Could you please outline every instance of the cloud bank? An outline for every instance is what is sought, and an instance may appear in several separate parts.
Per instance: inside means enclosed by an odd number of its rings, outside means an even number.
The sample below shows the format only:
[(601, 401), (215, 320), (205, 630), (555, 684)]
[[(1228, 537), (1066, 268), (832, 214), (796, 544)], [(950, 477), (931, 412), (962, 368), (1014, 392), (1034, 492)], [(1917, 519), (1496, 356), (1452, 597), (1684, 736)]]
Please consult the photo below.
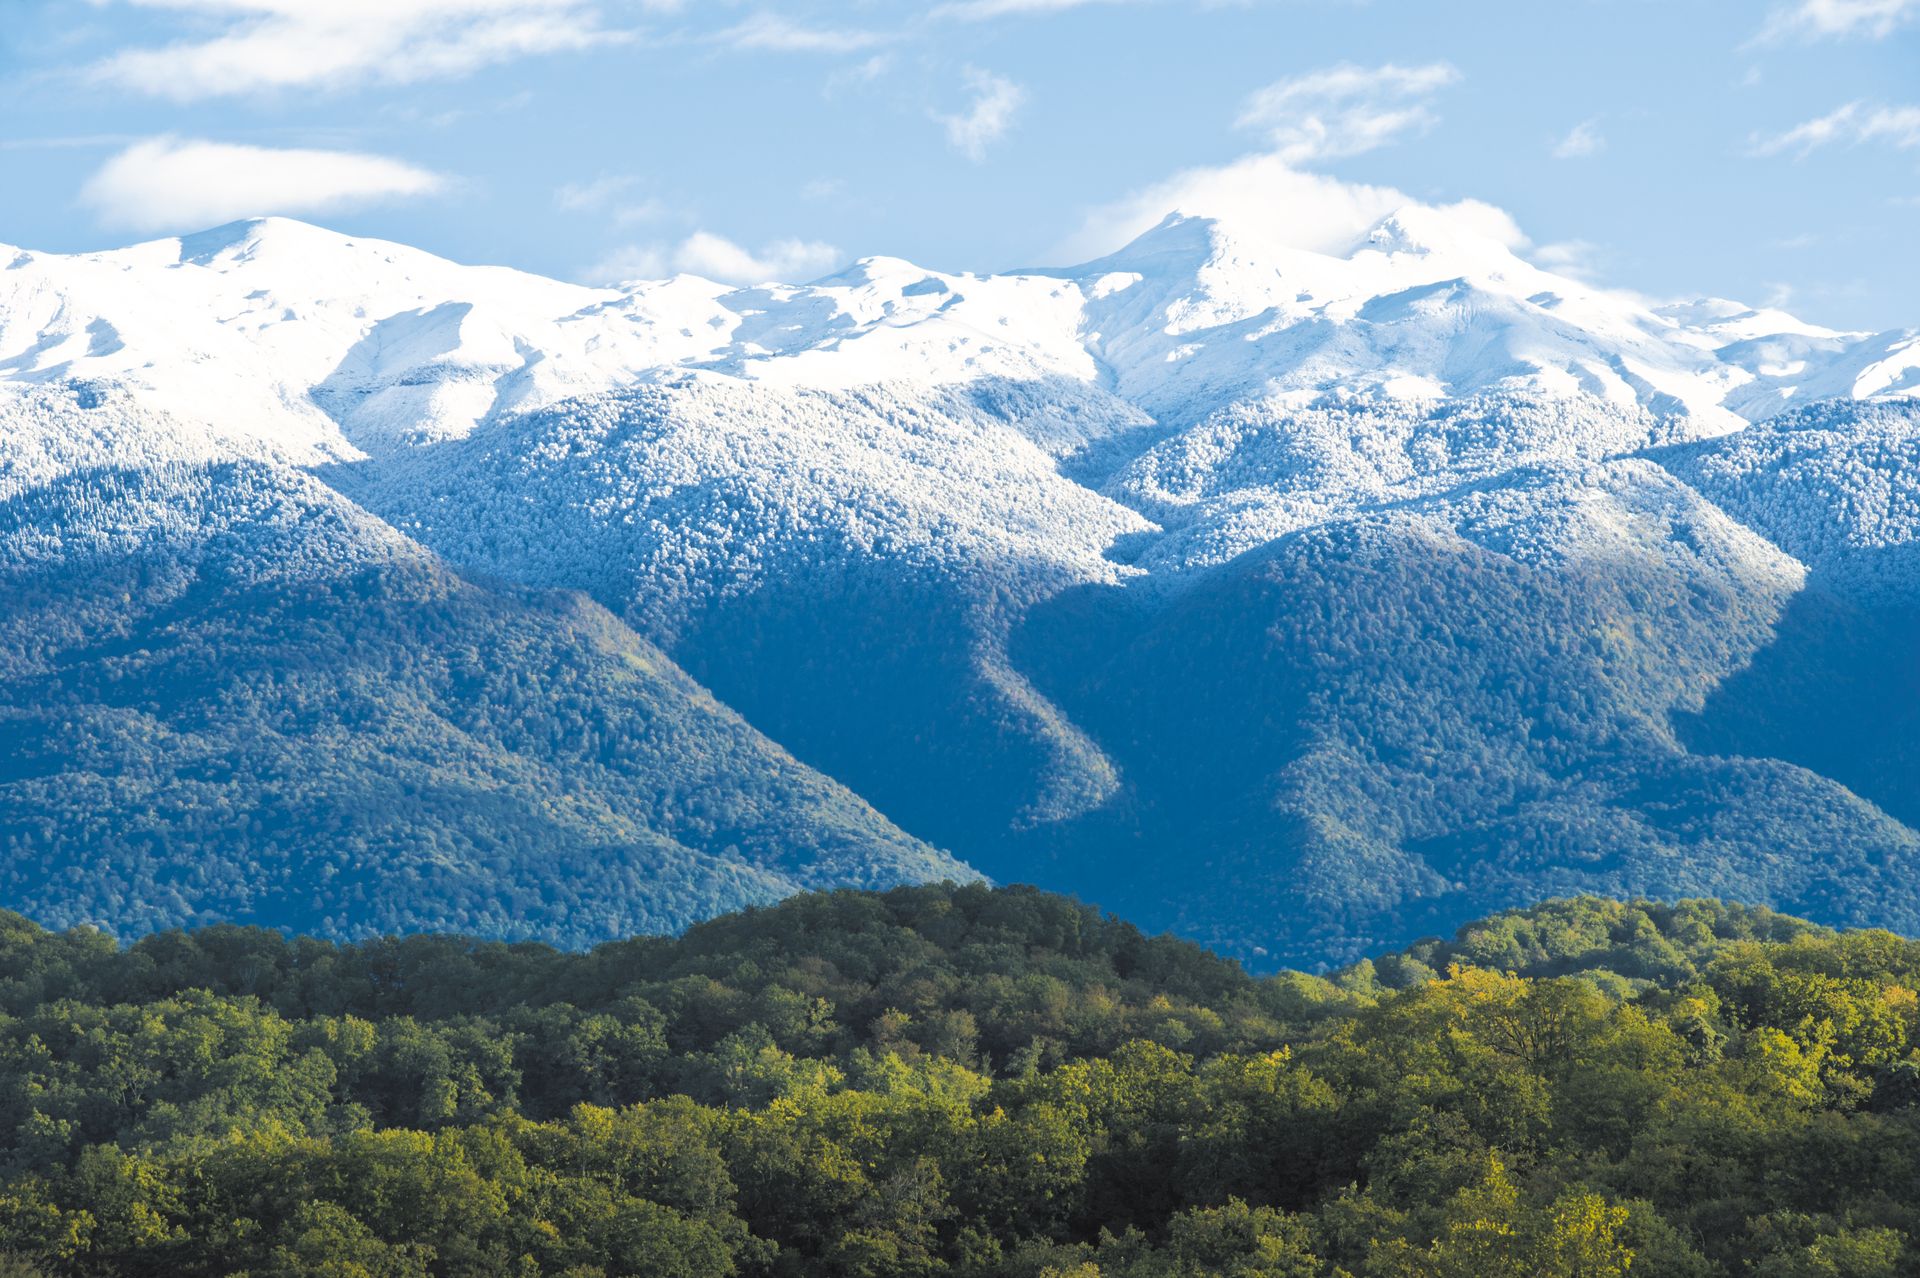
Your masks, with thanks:
[(587, 283), (604, 284), (657, 279), (681, 272), (726, 283), (745, 285), (811, 280), (829, 272), (845, 260), (839, 248), (820, 242), (789, 239), (773, 242), (756, 253), (718, 234), (702, 230), (693, 233), (676, 245), (633, 245), (615, 251), (582, 274)]
[(392, 158), (358, 152), (309, 149), (276, 149), (161, 136), (137, 142), (110, 158), (83, 186), (79, 198), (103, 227), (144, 233), (192, 231), (250, 216), (323, 214), (386, 201), (432, 195), (445, 189), (448, 181), (441, 175)]
[(936, 116), (944, 124), (950, 144), (974, 162), (982, 161), (989, 146), (1006, 134), (1026, 97), (1025, 91), (1010, 79), (976, 68), (969, 68), (965, 78), (973, 99), (968, 109), (960, 114)]
[(335, 89), (372, 81), (407, 83), (466, 75), (485, 66), (527, 56), (586, 48), (626, 37), (604, 25), (598, 0), (117, 0), (131, 7), (170, 11), (217, 29), (210, 37), (122, 51), (90, 68), (92, 80), (179, 101), (292, 89)]
[(1902, 149), (1920, 148), (1920, 106), (1876, 106), (1855, 102), (1777, 134), (1757, 136), (1751, 148), (1755, 155), (1768, 156), (1791, 151), (1803, 157), (1828, 146), (1879, 143)]
[(1432, 128), (1439, 121), (1429, 102), (1441, 90), (1460, 81), (1460, 73), (1448, 63), (1434, 63), (1417, 66), (1388, 64), (1373, 68), (1342, 64), (1274, 82), (1249, 96), (1237, 124), (1269, 134), (1276, 154), (1287, 163), (1297, 165), (1360, 154)]
[(1800, 0), (1793, 4), (1776, 9), (1770, 16), (1759, 37), (1764, 43), (1799, 37), (1837, 37), (1862, 36), (1872, 39), (1884, 39), (1901, 27), (1920, 19), (1920, 0)]
[[(1237, 235), (1254, 245), (1345, 255), (1383, 218), (1421, 202), (1395, 188), (1346, 181), (1297, 169), (1279, 154), (1260, 154), (1221, 166), (1190, 168), (1091, 212), (1076, 232), (1055, 251), (1059, 261), (1083, 261), (1109, 254), (1159, 223), (1169, 213), (1215, 219), (1231, 226)], [(1529, 242), (1508, 214), (1493, 205), (1470, 200), (1439, 206), (1453, 224), (1520, 250)]]

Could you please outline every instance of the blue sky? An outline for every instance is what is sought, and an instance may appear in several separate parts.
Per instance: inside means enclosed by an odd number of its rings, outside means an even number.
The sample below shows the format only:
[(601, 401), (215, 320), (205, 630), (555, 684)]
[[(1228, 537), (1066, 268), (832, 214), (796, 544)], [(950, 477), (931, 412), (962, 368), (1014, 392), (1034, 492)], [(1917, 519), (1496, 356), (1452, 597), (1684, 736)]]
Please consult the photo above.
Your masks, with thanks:
[(956, 0), (948, 4), (877, 0), (324, 0), (9, 0), (0, 43), (0, 240), (55, 251), (95, 248), (273, 211), (563, 278), (594, 278), (692, 269), (721, 277), (812, 276), (866, 253), (898, 254), (940, 269), (1003, 269), (1093, 255), (1146, 190), (1259, 152), (1349, 181), (1390, 184), (1424, 200), (1482, 199), (1509, 210), (1546, 261), (1659, 297), (1708, 293), (1776, 304), (1836, 327), (1920, 326), (1920, 0)]

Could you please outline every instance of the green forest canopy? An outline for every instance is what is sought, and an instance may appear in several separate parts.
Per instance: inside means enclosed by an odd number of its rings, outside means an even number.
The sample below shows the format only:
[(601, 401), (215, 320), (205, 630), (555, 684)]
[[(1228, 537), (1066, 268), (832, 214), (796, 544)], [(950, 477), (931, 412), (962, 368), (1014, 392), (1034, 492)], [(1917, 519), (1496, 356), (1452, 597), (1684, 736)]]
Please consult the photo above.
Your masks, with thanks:
[(612, 1276), (967, 1275), (979, 1278), (1305, 1278), (1897, 1275), (1920, 1273), (1920, 945), (1883, 932), (1837, 933), (1757, 908), (1581, 898), (1509, 913), (1334, 974), (1253, 978), (1224, 960), (1033, 889), (948, 886), (810, 895), (700, 925), (678, 939), (639, 938), (580, 953), (422, 935), (346, 946), (231, 926), (153, 935), (125, 948), (93, 930), (51, 934), (12, 914), (0, 927), (0, 1275)]

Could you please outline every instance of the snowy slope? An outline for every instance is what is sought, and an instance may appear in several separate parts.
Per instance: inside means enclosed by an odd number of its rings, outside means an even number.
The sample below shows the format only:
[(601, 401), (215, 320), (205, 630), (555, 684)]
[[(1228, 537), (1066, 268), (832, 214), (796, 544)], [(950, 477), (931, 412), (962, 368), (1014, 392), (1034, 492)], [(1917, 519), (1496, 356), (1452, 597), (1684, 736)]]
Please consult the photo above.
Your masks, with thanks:
[(1867, 603), (1911, 603), (1920, 598), (1920, 401), (1885, 403), (1833, 403), (1782, 414), (1733, 438), (1677, 450), (1664, 459), (1669, 468), (1730, 514), (1774, 541), (1820, 576), (1824, 587)]
[[(113, 252), (66, 257), (19, 252), (0, 279), (0, 370), (14, 382), (76, 381), (124, 388), (157, 407), (197, 419), (266, 453), (304, 462), (344, 458), (399, 442), (457, 436), (488, 415), (606, 387), (646, 366), (687, 353), (678, 327), (662, 335), (642, 294), (628, 299), (623, 323), (592, 316), (617, 296), (500, 269), (464, 267), (398, 245), (355, 240), (295, 222), (273, 218)], [(669, 309), (689, 323), (719, 289), (668, 287)]]
[(1075, 340), (1078, 290), (1059, 281), (1025, 277), (966, 279), (970, 300), (956, 294), (958, 281), (878, 258), (812, 288), (730, 289), (694, 278), (595, 290), (497, 268), (459, 266), (403, 246), (349, 238), (286, 219), (268, 219), (107, 253), (61, 256), (2, 250), (11, 260), (0, 276), (0, 382), (23, 384), (74, 382), (127, 390), (158, 409), (199, 419), (240, 446), (299, 461), (339, 460), (462, 436), (481, 421), (692, 369), (798, 387), (850, 387), (899, 380), (938, 384), (980, 376), (1094, 375), (1093, 361)]
[(1112, 256), (1066, 270), (997, 276), (948, 275), (877, 257), (810, 285), (731, 289), (691, 277), (596, 290), (497, 268), (460, 266), (415, 250), (274, 218), (105, 253), (63, 256), (0, 249), (0, 383), (76, 382), (121, 387), (161, 410), (203, 422), (238, 449), (298, 462), (347, 459), (465, 435), (481, 422), (644, 381), (687, 376), (751, 380), (792, 389), (1046, 381), (1086, 383), (1181, 425), (1248, 395), (1302, 404), (1334, 391), (1416, 400), (1509, 391), (1600, 400), (1690, 418), (1707, 435), (1811, 398), (1899, 394), (1920, 384), (1920, 346), (1909, 333), (1874, 336), (1823, 331), (1780, 314), (1709, 302), (1659, 309), (1542, 269), (1521, 257), (1510, 226), (1482, 209), (1414, 205), (1380, 219), (1342, 246), (1293, 247), (1239, 221), (1179, 213)]

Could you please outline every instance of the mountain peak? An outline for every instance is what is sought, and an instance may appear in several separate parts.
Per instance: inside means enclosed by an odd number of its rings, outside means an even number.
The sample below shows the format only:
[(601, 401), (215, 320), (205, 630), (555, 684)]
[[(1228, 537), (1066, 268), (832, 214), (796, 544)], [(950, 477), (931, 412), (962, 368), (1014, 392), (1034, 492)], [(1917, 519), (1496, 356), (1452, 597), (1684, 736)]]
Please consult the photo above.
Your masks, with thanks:
[(336, 234), (313, 225), (284, 217), (257, 217), (237, 220), (177, 237), (184, 255), (207, 256), (214, 255), (245, 243), (257, 242), (271, 235), (283, 235), (306, 231), (332, 236)]
[(283, 218), (256, 218), (102, 254), (18, 254), (0, 278), (0, 376), (16, 381), (107, 380), (150, 394), (176, 412), (288, 441), (288, 457), (338, 456), (403, 440), (458, 438), (486, 419), (687, 371), (821, 390), (911, 381), (943, 386), (996, 378), (1086, 380), (1150, 413), (1198, 417), (1241, 398), (1281, 395), (1306, 401), (1337, 392), (1454, 397), (1506, 391), (1585, 396), (1710, 419), (1718, 429), (1825, 394), (1886, 393), (1913, 385), (1911, 347), (1802, 325), (1787, 315), (1717, 301), (1655, 311), (1637, 298), (1553, 274), (1519, 256), (1527, 241), (1506, 213), (1476, 201), (1429, 205), (1396, 192), (1284, 173), (1167, 197), (1161, 215), (1117, 250), (1079, 266), (1002, 275), (944, 274), (894, 256), (869, 256), (817, 283), (738, 290), (693, 278), (597, 290), (501, 268), (460, 265), (422, 250)]
[(317, 285), (335, 272), (347, 271), (336, 287), (350, 287), (355, 279), (370, 275), (389, 276), (396, 265), (410, 271), (465, 272), (486, 268), (463, 266), (424, 249), (389, 240), (351, 235), (301, 220), (278, 216), (240, 220), (174, 240), (180, 264), (223, 268), (259, 264), (279, 276), (305, 277)]
[(932, 291), (923, 285), (928, 280), (938, 284), (943, 292), (948, 287), (941, 275), (906, 259), (887, 255), (873, 255), (860, 258), (844, 269), (814, 282), (815, 287), (897, 286), (904, 292), (911, 290)]
[(1475, 202), (1467, 202), (1441, 207), (1410, 202), (1380, 220), (1367, 233), (1355, 250), (1428, 255), (1439, 253), (1467, 257), (1483, 262), (1503, 264), (1515, 260), (1515, 250), (1526, 245), (1526, 237), (1503, 211)]
[[(1116, 251), (1073, 269), (1071, 275), (1094, 278), (1118, 270), (1135, 271), (1146, 277), (1200, 278), (1202, 288), (1216, 293), (1278, 274), (1317, 293), (1352, 262), (1367, 281), (1382, 282), (1380, 268), (1363, 264), (1369, 256), (1445, 259), (1444, 271), (1456, 275), (1502, 273), (1526, 265), (1516, 254), (1528, 242), (1509, 216), (1494, 207), (1470, 201), (1440, 207), (1404, 200), (1363, 220), (1318, 220), (1304, 215), (1291, 199), (1214, 208), (1189, 203), (1175, 209)], [(1412, 266), (1412, 273), (1430, 275), (1429, 267)]]

